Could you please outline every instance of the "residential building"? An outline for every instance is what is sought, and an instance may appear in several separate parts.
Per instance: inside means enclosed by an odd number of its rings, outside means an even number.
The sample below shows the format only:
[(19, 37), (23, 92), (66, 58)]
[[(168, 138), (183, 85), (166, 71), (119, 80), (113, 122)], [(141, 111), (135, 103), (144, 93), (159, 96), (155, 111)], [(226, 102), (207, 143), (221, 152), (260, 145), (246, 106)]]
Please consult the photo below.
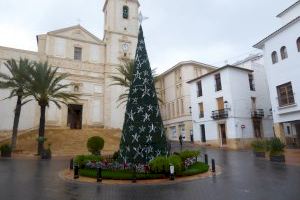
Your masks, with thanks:
[[(106, 0), (103, 8), (104, 18), (104, 38), (100, 39), (95, 36), (79, 25), (61, 29), (37, 36), (37, 41), (38, 51), (36, 52), (5, 47), (0, 47), (0, 68), (1, 72), (6, 72), (5, 62), (9, 59), (27, 58), (34, 61), (48, 61), (49, 64), (55, 67), (59, 67), (58, 73), (68, 73), (71, 75), (66, 81), (66, 83), (73, 83), (75, 88), (70, 88), (70, 92), (74, 92), (80, 95), (79, 101), (75, 104), (71, 103), (60, 110), (54, 105), (50, 104), (46, 114), (46, 126), (78, 128), (85, 126), (91, 126), (111, 128), (122, 128), (126, 108), (118, 106), (117, 99), (124, 89), (117, 86), (111, 86), (112, 80), (110, 76), (117, 73), (116, 67), (122, 64), (122, 59), (126, 58), (133, 59), (135, 55), (135, 50), (137, 42), (138, 30), (138, 14), (139, 4), (138, 0)], [(38, 128), (39, 110), (38, 105), (33, 101), (23, 106), (19, 126), (20, 131)], [(15, 104), (16, 99), (0, 101), (0, 131), (9, 131), (12, 129)], [(0, 99), (7, 97), (10, 91), (0, 90)]]
[(217, 68), (206, 64), (205, 64), (194, 61), (185, 61), (177, 64), (165, 72), (156, 77), (156, 83), (155, 83), (157, 91), (162, 101), (160, 107), (164, 125), (166, 129), (169, 139), (173, 140), (177, 140), (181, 134), (186, 141), (191, 141), (191, 134), (193, 133), (191, 113), (190, 94), (189, 86), (186, 82), (194, 78), (205, 74)]
[(235, 148), (233, 149), (248, 147), (251, 141), (256, 138), (267, 138), (273, 136), (272, 123), (272, 116), (269, 115), (271, 106), (268, 95), (266, 82), (265, 80), (263, 66), (256, 61), (261, 59), (260, 54), (237, 63), (243, 67), (227, 65), (218, 69), (189, 81), (190, 87), (193, 126), (195, 140), (203, 144), (222, 147)]
[(297, 1), (296, 3), (289, 7), (278, 15), (277, 16), (282, 22), (283, 26), (253, 46), (256, 48), (263, 50), (266, 71), (271, 99), (274, 122), (274, 129), (277, 137), (278, 137), (289, 144), (300, 146), (300, 66), (300, 1)]

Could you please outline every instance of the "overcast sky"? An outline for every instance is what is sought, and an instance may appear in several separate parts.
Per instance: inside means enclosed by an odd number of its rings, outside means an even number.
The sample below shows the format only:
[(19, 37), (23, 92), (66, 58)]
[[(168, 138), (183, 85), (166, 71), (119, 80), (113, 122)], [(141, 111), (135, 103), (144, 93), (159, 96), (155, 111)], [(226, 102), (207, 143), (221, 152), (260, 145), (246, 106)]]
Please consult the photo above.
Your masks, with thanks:
[[(274, 31), (281, 26), (280, 22), (275, 16), (297, 0), (140, 0), (141, 10), (149, 19), (143, 23), (144, 32), (148, 53), (152, 68), (157, 68), (158, 72), (161, 72), (184, 60), (195, 60), (201, 62), (218, 66), (224, 65), (227, 59), (230, 63), (236, 61), (245, 57), (251, 53), (258, 52), (251, 47), (257, 42)], [(5, 46), (36, 51), (37, 49), (35, 35), (45, 33), (54, 30), (78, 24), (78, 19), (80, 19), (81, 25), (100, 38), (103, 39), (103, 25), (104, 17), (102, 11), (104, 0), (0, 0), (0, 46)]]

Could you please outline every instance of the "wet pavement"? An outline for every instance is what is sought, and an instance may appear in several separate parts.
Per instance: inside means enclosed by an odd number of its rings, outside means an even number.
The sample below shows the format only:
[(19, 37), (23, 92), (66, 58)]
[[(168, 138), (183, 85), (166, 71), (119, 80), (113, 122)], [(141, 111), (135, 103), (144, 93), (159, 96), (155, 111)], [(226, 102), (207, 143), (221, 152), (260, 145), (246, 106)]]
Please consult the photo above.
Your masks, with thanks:
[(249, 200), (300, 200), (300, 167), (281, 164), (272, 163), (266, 160), (255, 158), (250, 151), (226, 151), (211, 149), (205, 150), (210, 158), (215, 158), (217, 164), (223, 168), (222, 174), (216, 177), (181, 183), (168, 185), (144, 186), (146, 185), (100, 185), (96, 184), (67, 182), (59, 178), (58, 172), (68, 167), (68, 160), (62, 160), (40, 161), (36, 160), (6, 160), (0, 159), (0, 200), (105, 200), (130, 200), (141, 199), (146, 200), (150, 199), (165, 200)]

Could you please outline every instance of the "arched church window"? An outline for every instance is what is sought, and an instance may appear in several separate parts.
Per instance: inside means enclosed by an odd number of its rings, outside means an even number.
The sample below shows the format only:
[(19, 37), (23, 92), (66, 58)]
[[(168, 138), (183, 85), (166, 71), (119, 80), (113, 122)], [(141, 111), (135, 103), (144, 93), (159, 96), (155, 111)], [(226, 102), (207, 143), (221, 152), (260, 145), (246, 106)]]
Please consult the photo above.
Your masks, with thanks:
[(287, 58), (288, 58), (287, 48), (284, 46), (282, 47), (281, 47), (280, 51), (282, 60), (286, 59)]
[(129, 7), (127, 6), (123, 6), (123, 17), (124, 19), (128, 19), (129, 15)]
[(271, 55), (272, 59), (272, 63), (274, 64), (278, 62), (278, 56), (276, 51), (273, 51)]
[(297, 44), (298, 52), (300, 52), (300, 36), (297, 40)]

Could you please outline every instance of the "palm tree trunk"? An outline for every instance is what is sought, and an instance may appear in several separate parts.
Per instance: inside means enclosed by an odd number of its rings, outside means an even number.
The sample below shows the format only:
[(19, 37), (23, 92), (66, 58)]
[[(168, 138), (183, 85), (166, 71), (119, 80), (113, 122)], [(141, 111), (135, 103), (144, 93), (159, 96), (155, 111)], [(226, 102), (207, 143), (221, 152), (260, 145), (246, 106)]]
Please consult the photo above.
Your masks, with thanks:
[(13, 131), (11, 141), (11, 146), (12, 150), (15, 150), (17, 142), (17, 137), (19, 121), (21, 111), (22, 97), (23, 96), (19, 95), (17, 101), (15, 111), (13, 127)]
[(45, 128), (45, 117), (46, 105), (40, 105), (40, 119), (39, 130), (38, 147), (38, 155), (41, 155), (42, 151), (43, 153), (44, 148), (44, 144)]

